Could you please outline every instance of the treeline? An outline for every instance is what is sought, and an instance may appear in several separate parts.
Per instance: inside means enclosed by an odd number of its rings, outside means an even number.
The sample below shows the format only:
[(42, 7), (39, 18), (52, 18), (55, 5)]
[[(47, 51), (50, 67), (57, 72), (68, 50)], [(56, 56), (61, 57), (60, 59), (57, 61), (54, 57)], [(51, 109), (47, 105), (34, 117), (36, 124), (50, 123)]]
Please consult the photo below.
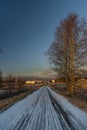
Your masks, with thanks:
[(21, 93), (27, 91), (27, 87), (25, 85), (25, 80), (24, 80), (20, 77), (18, 77), (16, 78), (10, 75), (8, 76), (9, 77), (3, 78), (2, 73), (0, 70), (0, 99), (1, 99), (13, 96)]

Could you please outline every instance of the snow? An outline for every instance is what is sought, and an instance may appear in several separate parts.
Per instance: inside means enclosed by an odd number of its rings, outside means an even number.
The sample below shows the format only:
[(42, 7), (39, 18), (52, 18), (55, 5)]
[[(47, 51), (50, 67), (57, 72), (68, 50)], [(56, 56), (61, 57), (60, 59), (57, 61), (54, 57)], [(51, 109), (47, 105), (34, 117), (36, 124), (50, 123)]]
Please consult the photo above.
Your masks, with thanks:
[[(46, 86), (43, 87), (36, 91), (32, 94), (28, 96), (24, 99), (15, 104), (3, 112), (0, 113), (0, 130), (87, 130), (87, 114), (71, 104), (63, 97), (58, 94), (57, 94), (48, 87)], [(71, 129), (66, 120), (68, 117), (73, 127)], [(57, 104), (59, 104), (63, 110), (65, 114), (65, 116), (63, 115)], [(67, 117), (66, 119), (65, 117), (66, 117), (67, 114)]]
[(86, 113), (75, 106), (73, 105), (66, 99), (62, 96), (56, 93), (49, 88), (48, 88), (50, 92), (51, 92), (53, 96), (61, 106), (62, 106), (64, 110), (70, 114), (70, 116), (73, 115), (77, 118), (80, 119), (83, 123), (87, 124), (87, 113)]

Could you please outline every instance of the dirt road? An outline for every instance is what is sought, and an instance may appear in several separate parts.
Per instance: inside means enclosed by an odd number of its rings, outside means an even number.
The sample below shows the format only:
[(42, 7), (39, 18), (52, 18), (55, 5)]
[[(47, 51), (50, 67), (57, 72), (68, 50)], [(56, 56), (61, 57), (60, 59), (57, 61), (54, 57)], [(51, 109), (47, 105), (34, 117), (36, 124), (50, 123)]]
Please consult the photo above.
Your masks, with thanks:
[(63, 97), (57, 94), (49, 88), (46, 86), (43, 87), (32, 94), (28, 96), (24, 99), (20, 101), (3, 112), (0, 113), (0, 130), (87, 130), (87, 114), (84, 112), (80, 110), (71, 104)]

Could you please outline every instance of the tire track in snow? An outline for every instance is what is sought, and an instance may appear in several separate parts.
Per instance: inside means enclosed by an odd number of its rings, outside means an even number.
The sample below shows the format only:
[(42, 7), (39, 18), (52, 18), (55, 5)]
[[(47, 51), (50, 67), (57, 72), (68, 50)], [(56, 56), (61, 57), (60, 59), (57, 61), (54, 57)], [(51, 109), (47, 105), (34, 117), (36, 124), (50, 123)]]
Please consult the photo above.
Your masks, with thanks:
[(63, 126), (65, 130), (67, 130), (69, 127), (71, 130), (75, 130), (75, 129), (68, 117), (67, 113), (65, 112), (61, 106), (61, 104), (60, 106), (52, 96), (49, 92), (49, 94), (50, 98), (54, 108), (55, 109), (58, 116), (60, 122), (62, 126), (62, 128)]
[(28, 108), (27, 109), (24, 113), (24, 114), (18, 122), (17, 125), (12, 129), (15, 130), (26, 130), (26, 127), (29, 122), (31, 122), (33, 116), (32, 116), (35, 111), (37, 105), (40, 99), (40, 96), (43, 90), (42, 88), (42, 90), (37, 96), (35, 100), (36, 100), (34, 104), (33, 103), (33, 107), (32, 105)]
[[(27, 126), (26, 118), (29, 123), (29, 120), (28, 120), (34, 111), (36, 104), (37, 104), (41, 94), (43, 90), (43, 88), (40, 89), (38, 90), (40, 91), (37, 91), (32, 94), (28, 96), (24, 99), (15, 104), (9, 108), (5, 111), (1, 113), (0, 114), (0, 130), (21, 130), (21, 129), (24, 130), (26, 128), (27, 127), (23, 124), (26, 124)], [(22, 128), (24, 125), (25, 127), (24, 129), (22, 129)]]
[[(71, 113), (73, 112), (68, 111), (64, 111), (66, 110), (62, 108), (65, 106), (62, 106), (61, 101), (57, 99), (56, 98), (54, 94), (56, 92), (50, 93), (53, 91), (49, 88), (48, 87), (48, 92), (52, 103), (54, 107), (54, 108), (59, 116), (59, 117), (61, 124), (64, 128), (64, 130), (65, 130), (65, 128), (67, 129), (66, 130), (68, 129), (69, 126), (70, 130), (87, 130), (87, 126), (82, 122), (79, 120), (81, 119), (79, 119), (73, 114)], [(65, 127), (65, 124), (64, 122), (66, 122), (68, 126), (68, 127)]]
[(17, 103), (11, 107), (7, 110), (1, 113), (0, 114), (0, 130), (87, 130), (87, 127), (80, 121), (81, 120), (77, 118), (76, 119), (74, 114), (63, 106), (64, 102), (64, 100), (62, 105), (62, 100), (58, 99), (58, 95), (55, 94), (51, 89), (44, 86), (44, 87), (38, 90), (29, 96), (22, 100)]

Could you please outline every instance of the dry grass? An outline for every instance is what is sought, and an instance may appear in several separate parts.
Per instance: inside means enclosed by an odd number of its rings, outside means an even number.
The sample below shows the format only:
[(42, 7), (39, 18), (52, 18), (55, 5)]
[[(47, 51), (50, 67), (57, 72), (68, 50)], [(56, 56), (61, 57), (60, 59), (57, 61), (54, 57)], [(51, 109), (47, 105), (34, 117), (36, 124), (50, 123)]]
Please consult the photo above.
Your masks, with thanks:
[[(55, 85), (52, 89), (56, 92), (62, 95), (70, 101), (68, 102), (72, 102), (71, 103), (79, 108), (84, 111), (87, 112), (87, 101), (85, 100), (84, 99), (84, 98), (87, 93), (87, 88), (80, 88), (78, 93), (80, 93), (77, 95), (75, 95), (71, 97), (66, 95), (65, 91), (63, 87), (61, 88), (56, 86)], [(77, 96), (81, 94), (82, 94), (83, 94), (82, 98), (81, 96)]]
[(71, 103), (79, 108), (84, 111), (87, 112), (87, 102), (81, 100), (77, 98), (72, 98), (68, 97), (68, 99)]
[(28, 95), (32, 93), (34, 90), (32, 91), (30, 91), (23, 93), (20, 94), (7, 99), (1, 100), (0, 103), (0, 111), (4, 111), (6, 109), (20, 100), (24, 98)]

